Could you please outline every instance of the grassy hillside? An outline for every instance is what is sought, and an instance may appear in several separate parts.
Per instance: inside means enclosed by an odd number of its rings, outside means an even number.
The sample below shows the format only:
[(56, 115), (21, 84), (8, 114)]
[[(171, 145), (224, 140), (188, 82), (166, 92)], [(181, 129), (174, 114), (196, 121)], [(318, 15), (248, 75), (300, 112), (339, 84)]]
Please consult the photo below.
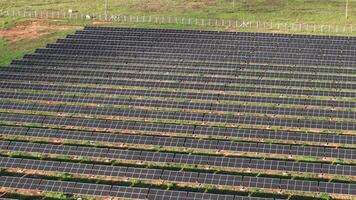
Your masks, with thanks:
[[(352, 14), (356, 12), (356, 0), (349, 0), (349, 10), (350, 16), (347, 20), (345, 17), (345, 0), (129, 0), (109, 0), (109, 13), (114, 14), (149, 15), (158, 16), (163, 15), (206, 18), (240, 19), (251, 20), (289, 22), (302, 22), (324, 24), (355, 24), (356, 16)], [(0, 3), (0, 8), (10, 10), (38, 10), (67, 11), (70, 9), (78, 11), (82, 13), (104, 13), (104, 0), (93, 0), (89, 1), (85, 0), (15, 0), (2, 0)], [(233, 8), (233, 1), (235, 3)]]

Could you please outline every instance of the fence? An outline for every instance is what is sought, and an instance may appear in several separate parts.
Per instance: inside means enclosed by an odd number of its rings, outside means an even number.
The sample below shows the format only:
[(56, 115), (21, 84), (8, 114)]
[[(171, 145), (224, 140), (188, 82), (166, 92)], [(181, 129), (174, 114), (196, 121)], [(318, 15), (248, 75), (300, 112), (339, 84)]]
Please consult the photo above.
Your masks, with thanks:
[(138, 23), (161, 24), (170, 24), (194, 26), (215, 27), (220, 27), (233, 28), (240, 31), (249, 30), (268, 30), (272, 31), (295, 32), (329, 33), (339, 33), (350, 34), (356, 32), (356, 28), (352, 25), (343, 26), (341, 25), (326, 25), (312, 24), (284, 23), (272, 22), (250, 21), (237, 20), (215, 19), (187, 18), (183, 17), (161, 16), (141, 16), (119, 15), (113, 15), (107, 16), (103, 14), (93, 14), (73, 13), (57, 11), (22, 11), (18, 10), (16, 11), (0, 10), (0, 16), (22, 17), (56, 19), (67, 19), (90, 20), (105, 21), (121, 23)]

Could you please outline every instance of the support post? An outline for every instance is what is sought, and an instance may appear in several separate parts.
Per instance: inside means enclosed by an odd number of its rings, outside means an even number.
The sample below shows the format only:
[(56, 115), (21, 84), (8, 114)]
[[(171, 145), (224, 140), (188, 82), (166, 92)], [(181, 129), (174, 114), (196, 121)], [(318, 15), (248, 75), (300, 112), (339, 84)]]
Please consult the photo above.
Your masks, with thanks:
[(348, 19), (348, 10), (349, 4), (349, 0), (346, 0), (345, 11), (345, 18)]
[(104, 8), (105, 6), (105, 12), (104, 10), (105, 14), (105, 21), (109, 20), (108, 19), (108, 0), (105, 0), (105, 4)]

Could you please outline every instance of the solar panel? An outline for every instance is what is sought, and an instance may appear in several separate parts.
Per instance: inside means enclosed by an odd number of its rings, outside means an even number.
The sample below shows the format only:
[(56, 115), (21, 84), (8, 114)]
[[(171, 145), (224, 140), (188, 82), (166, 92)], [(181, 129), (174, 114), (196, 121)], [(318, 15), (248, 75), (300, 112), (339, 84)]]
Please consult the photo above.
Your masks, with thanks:
[[(87, 27), (78, 31), (19, 60), (14, 60), (11, 64), (0, 68), (0, 168), (12, 169), (17, 173), (0, 176), (0, 187), (13, 189), (55, 192), (112, 198), (144, 199), (227, 200), (252, 200), (293, 198), (295, 194), (308, 198), (327, 192), (331, 199), (343, 195), (350, 199), (355, 196), (354, 184), (351, 180), (356, 172), (353, 162), (356, 158), (355, 146), (355, 88), (356, 40), (350, 37), (274, 34), (268, 33), (243, 33), (183, 30), (100, 27)], [(82, 179), (55, 180), (48, 176), (48, 172), (69, 174)], [(28, 176), (30, 172), (42, 173), (42, 176)]]

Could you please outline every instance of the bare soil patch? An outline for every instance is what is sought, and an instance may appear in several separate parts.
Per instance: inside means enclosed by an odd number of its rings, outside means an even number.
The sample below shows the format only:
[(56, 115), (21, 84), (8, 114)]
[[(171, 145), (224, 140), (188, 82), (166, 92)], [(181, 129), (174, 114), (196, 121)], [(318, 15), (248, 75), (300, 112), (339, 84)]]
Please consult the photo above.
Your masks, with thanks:
[(102, 25), (106, 25), (110, 26), (112, 23), (113, 22), (107, 21), (108, 22), (102, 21), (93, 21), (92, 24), (95, 25), (100, 25), (98, 26)]
[(47, 22), (49, 21), (41, 20), (37, 20), (35, 21), (29, 21), (25, 23), (23, 23), (12, 28), (5, 30), (0, 30), (0, 38), (4, 38), (11, 41), (14, 41), (22, 39), (34, 39), (47, 34), (52, 31), (61, 30), (66, 30), (77, 29), (81, 27), (75, 26), (59, 26), (51, 25)]

